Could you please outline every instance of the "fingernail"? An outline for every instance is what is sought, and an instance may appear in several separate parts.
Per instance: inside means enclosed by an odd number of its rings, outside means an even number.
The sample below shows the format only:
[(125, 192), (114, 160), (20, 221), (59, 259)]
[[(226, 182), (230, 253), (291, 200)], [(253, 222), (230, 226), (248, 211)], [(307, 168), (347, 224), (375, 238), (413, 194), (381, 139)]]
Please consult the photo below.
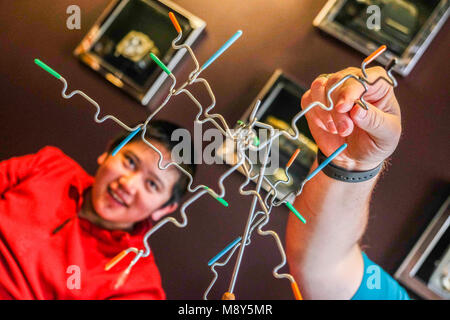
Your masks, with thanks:
[(339, 123), (338, 121), (337, 128), (338, 132), (341, 134), (345, 133), (345, 132), (348, 128), (347, 123), (344, 121), (340, 121)]
[(342, 97), (336, 104), (336, 109), (339, 111), (342, 107), (344, 104), (345, 101)]
[(337, 133), (337, 130), (335, 125), (333, 121), (329, 120), (331, 121), (327, 122), (326, 126), (329, 132), (333, 133)]

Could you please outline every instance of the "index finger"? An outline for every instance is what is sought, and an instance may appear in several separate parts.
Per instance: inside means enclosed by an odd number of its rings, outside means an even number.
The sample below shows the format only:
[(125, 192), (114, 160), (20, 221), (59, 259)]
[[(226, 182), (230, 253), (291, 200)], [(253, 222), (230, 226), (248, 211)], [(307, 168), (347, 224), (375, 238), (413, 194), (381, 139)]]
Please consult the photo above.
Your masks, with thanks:
[[(352, 108), (357, 100), (359, 100), (364, 93), (364, 99), (370, 102), (376, 102), (387, 96), (392, 87), (389, 83), (383, 80), (383, 78), (387, 79), (387, 73), (382, 67), (374, 67), (366, 70), (367, 76), (367, 82), (372, 83), (372, 85), (367, 84), (363, 85), (360, 81), (353, 78), (348, 79), (338, 87), (331, 93), (331, 97), (335, 104), (336, 111), (340, 113), (349, 112)], [(333, 75), (327, 83), (327, 88), (330, 88), (344, 78), (352, 75), (356, 77), (362, 77), (361, 69), (349, 68)], [(367, 92), (365, 92), (365, 86), (367, 87)]]

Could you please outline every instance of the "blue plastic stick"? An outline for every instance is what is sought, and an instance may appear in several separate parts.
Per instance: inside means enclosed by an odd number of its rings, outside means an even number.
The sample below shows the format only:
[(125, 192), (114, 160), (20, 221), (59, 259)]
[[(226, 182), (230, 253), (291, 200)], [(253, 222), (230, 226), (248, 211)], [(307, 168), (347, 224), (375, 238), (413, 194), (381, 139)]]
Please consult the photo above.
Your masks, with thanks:
[(241, 241), (242, 237), (238, 237), (231, 243), (221, 251), (213, 258), (208, 262), (208, 266), (210, 266), (214, 264), (217, 261), (232, 248), (239, 242)]
[(133, 138), (141, 129), (141, 127), (139, 127), (139, 128), (130, 133), (113, 151), (112, 154), (112, 156), (115, 156), (121, 148)]
[(240, 30), (238, 30), (224, 45), (205, 62), (201, 68), (201, 70), (204, 70), (215, 60), (226, 50), (242, 35), (242, 31)]
[(327, 165), (337, 156), (345, 149), (346, 149), (347, 145), (345, 142), (342, 146), (341, 146), (323, 162), (311, 173), (306, 177), (306, 181), (308, 181), (311, 179)]

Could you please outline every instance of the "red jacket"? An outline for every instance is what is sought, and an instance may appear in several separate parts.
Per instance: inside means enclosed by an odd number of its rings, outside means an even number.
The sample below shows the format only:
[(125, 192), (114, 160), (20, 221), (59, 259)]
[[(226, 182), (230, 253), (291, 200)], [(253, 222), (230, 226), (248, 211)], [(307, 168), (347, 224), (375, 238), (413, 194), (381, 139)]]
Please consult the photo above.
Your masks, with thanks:
[[(85, 172), (78, 164), (55, 147), (45, 147), (35, 154), (10, 159), (0, 163), (0, 299), (165, 299), (160, 277), (153, 255), (139, 260), (134, 266), (126, 282), (117, 291), (113, 288), (119, 276), (136, 254), (130, 253), (109, 271), (104, 270), (105, 263), (129, 246), (143, 249), (142, 237), (151, 226), (148, 222), (140, 223), (132, 233), (103, 229), (76, 215), (83, 201), (83, 192), (92, 185), (94, 179)], [(52, 233), (60, 225), (59, 231)]]

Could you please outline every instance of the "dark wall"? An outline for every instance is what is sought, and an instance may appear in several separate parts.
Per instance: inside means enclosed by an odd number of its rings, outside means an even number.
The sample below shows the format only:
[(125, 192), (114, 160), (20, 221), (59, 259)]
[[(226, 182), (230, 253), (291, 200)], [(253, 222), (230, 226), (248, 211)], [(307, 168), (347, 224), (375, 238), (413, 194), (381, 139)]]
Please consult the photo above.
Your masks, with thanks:
[[(102, 153), (107, 141), (121, 129), (114, 122), (94, 123), (94, 107), (79, 96), (66, 100), (61, 97), (62, 84), (34, 65), (34, 57), (45, 61), (69, 81), (69, 91), (80, 89), (99, 102), (103, 114), (113, 114), (127, 124), (144, 120), (149, 113), (146, 109), (77, 61), (71, 53), (107, 5), (109, 0), (1, 1), (0, 46), (2, 51), (0, 79), (1, 102), (0, 113), (0, 160), (35, 152), (45, 145), (55, 145), (76, 160), (91, 174), (95, 173), (97, 156)], [(233, 0), (219, 1), (177, 0), (178, 4), (207, 21), (207, 31), (194, 48), (200, 62), (205, 61), (232, 35), (240, 28), (244, 35), (202, 75), (209, 80), (217, 99), (216, 112), (220, 113), (231, 123), (235, 123), (276, 68), (281, 68), (307, 87), (318, 74), (333, 72), (348, 66), (359, 66), (364, 56), (313, 28), (312, 21), (326, 1), (301, 0)], [(399, 78), (399, 86), (396, 92), (402, 108), (404, 133), (389, 170), (378, 184), (372, 200), (370, 221), (364, 241), (368, 255), (392, 274), (396, 270), (436, 212), (450, 179), (449, 165), (449, 66), (448, 62), (450, 29), (448, 22), (437, 36), (408, 78)], [(214, 200), (204, 197), (189, 208), (189, 225), (184, 230), (167, 225), (151, 238), (152, 245), (169, 299), (200, 299), (212, 276), (206, 262), (233, 239), (242, 234), (251, 200), (241, 198), (236, 188), (244, 179), (236, 173), (226, 180), (228, 208), (223, 207)], [(255, 236), (246, 251), (235, 289), (238, 299), (292, 299), (290, 284), (285, 280), (275, 280), (271, 274), (273, 267), (279, 263), (280, 257), (272, 240)], [(195, 109), (185, 97), (177, 97), (160, 113), (159, 118), (168, 119), (192, 129), (192, 121)], [(217, 165), (200, 165), (197, 182), (212, 185), (227, 167)], [(82, 13), (81, 30), (67, 30), (66, 25), (66, 9), (71, 3), (80, 6)], [(288, 209), (281, 207), (273, 211), (269, 227), (279, 232), (283, 240)], [(229, 266), (220, 270), (219, 279), (211, 297), (218, 298), (227, 289), (234, 263), (233, 259)], [(180, 79), (187, 76), (193, 65), (185, 58), (174, 74)]]

